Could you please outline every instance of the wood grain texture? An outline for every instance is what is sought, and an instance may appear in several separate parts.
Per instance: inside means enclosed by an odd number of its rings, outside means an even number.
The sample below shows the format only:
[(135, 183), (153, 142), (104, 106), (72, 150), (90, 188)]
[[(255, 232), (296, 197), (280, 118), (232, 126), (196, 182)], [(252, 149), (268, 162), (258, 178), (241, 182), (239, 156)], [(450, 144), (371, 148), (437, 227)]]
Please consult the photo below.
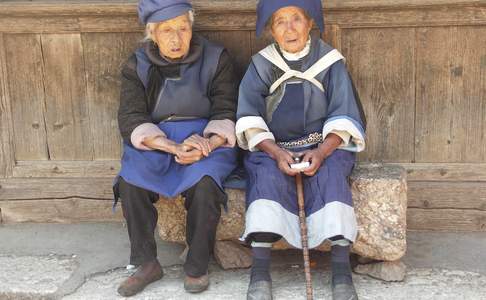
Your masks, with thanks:
[(80, 34), (47, 34), (42, 36), (42, 45), (44, 57), (44, 71), (46, 98), (46, 121), (49, 152), (51, 160), (93, 160), (93, 143), (91, 126), (93, 125), (89, 118), (85, 66)]
[(121, 158), (121, 140), (118, 128), (117, 115), (119, 101), (121, 70), (123, 64), (139, 45), (139, 41), (144, 37), (140, 34), (132, 33), (96, 33), (94, 34), (83, 34), (82, 37), (84, 53), (84, 58), (86, 65), (87, 91), (87, 96), (89, 108), (89, 121), (95, 126), (91, 126), (91, 133), (93, 141), (94, 155), (94, 160), (117, 159)]
[(325, 31), (323, 35), (323, 40), (333, 47), (340, 51), (342, 51), (342, 33), (341, 28), (337, 25), (329, 25), (325, 27)]
[(407, 169), (407, 178), (409, 182), (412, 181), (486, 181), (486, 164), (482, 163), (416, 163), (412, 163), (408, 164), (397, 164)]
[(424, 28), (419, 30), (417, 36), (417, 76), (416, 141), (416, 162), (486, 162), (486, 141), (483, 129), (486, 128), (486, 79), (486, 55), (484, 51), (486, 43), (486, 27), (444, 27), (442, 28)]
[[(56, 32), (60, 33), (71, 32), (80, 32), (79, 20), (75, 17), (69, 17), (52, 15), (43, 17), (35, 14), (24, 16), (14, 16), (11, 14), (4, 15), (0, 16), (0, 31), (13, 34), (14, 33), (49, 33)], [(0, 11), (2, 11), (1, 6)]]
[(486, 182), (445, 182), (408, 182), (408, 207), (411, 208), (436, 209), (461, 209), (486, 211)]
[(32, 222), (35, 223), (68, 223), (91, 222), (119, 222), (123, 221), (122, 210), (120, 205), (114, 213), (112, 210), (112, 201), (102, 200), (91, 200), (75, 198), (67, 199), (44, 199), (20, 201), (0, 201), (0, 206), (2, 222), (7, 224), (12, 223)]
[(120, 160), (99, 160), (97, 161), (17, 161), (15, 167), (13, 167), (13, 177), (22, 178), (54, 178), (67, 178), (65, 177), (74, 178), (101, 177), (114, 178), (120, 170)]
[(86, 178), (18, 178), (0, 179), (0, 203), (4, 200), (12, 200), (10, 201), (23, 200), (50, 199), (60, 199), (77, 198), (99, 200), (108, 200), (113, 199), (112, 186), (113, 178), (106, 178), (88, 177)]
[(250, 61), (251, 53), (251, 45), (250, 47), (251, 33), (248, 31), (222, 32), (214, 31), (201, 31), (200, 34), (210, 40), (218, 43), (224, 46), (227, 50), (234, 62), (235, 67), (238, 78), (242, 78)]
[(47, 160), (49, 157), (47, 146), (45, 116), (45, 103), (43, 69), (43, 62), (40, 36), (31, 34), (4, 35), (6, 57), (8, 57), (6, 62), (9, 93), (13, 125), (13, 140), (15, 152), (15, 158), (22, 160)]
[(409, 208), (407, 211), (407, 229), (412, 230), (448, 231), (457, 232), (486, 231), (486, 211), (455, 209), (427, 209)]
[(415, 75), (414, 64), (415, 57), (414, 46), (415, 34), (413, 29), (405, 28), (401, 29), (367, 29), (343, 30), (342, 51), (347, 60), (348, 67), (358, 90), (364, 108), (368, 123), (367, 134), (367, 149), (359, 158), (364, 161), (409, 162), (413, 161), (414, 121)]
[(256, 35), (256, 31), (251, 31), (250, 42), (251, 51), (252, 55), (256, 54), (257, 53), (272, 43), (273, 43), (273, 39), (271, 35), (268, 31), (263, 32), (261, 36), (257, 37)]
[(326, 22), (330, 24), (337, 24), (345, 28), (368, 27), (419, 27), (423, 26), (480, 25), (486, 24), (486, 6), (466, 6), (462, 7), (456, 6), (451, 6), (444, 10), (444, 6), (436, 5), (437, 6), (415, 7), (389, 7), (385, 9), (379, 9), (370, 7), (364, 8), (341, 10), (328, 11)]
[(8, 91), (7, 74), (8, 74), (6, 64), (7, 56), (6, 58), (5, 52), (6, 46), (4, 40), (4, 35), (0, 33), (0, 178), (10, 177), (14, 163), (14, 159), (13, 142), (12, 138), (13, 132), (10, 98)]
[[(98, 1), (82, 3), (74, 1), (60, 2), (36, 1), (34, 5), (31, 1), (22, 3), (0, 2), (0, 31), (15, 33), (25, 32), (32, 33), (40, 33), (53, 32), (59, 33), (74, 32), (141, 32), (142, 28), (137, 21), (136, 2), (116, 1), (109, 3)], [(365, 27), (439, 26), (444, 25), (486, 25), (486, 3), (479, 1), (448, 0), (446, 3), (437, 1), (414, 1), (410, 3), (385, 0), (375, 1), (344, 1), (336, 0), (331, 3), (325, 2), (324, 12), (327, 24), (338, 24), (344, 28)], [(236, 30), (254, 30), (256, 16), (255, 12), (256, 2), (252, 1), (195, 1), (194, 5), (197, 12), (196, 27), (199, 30), (231, 31)], [(443, 9), (446, 4), (448, 9)]]
[[(33, 14), (46, 14), (69, 15), (85, 14), (114, 15), (136, 13), (136, 0), (129, 1), (121, 0), (95, 0), (97, 1), (63, 0), (54, 2), (43, 0), (35, 0), (25, 1), (5, 0), (0, 3), (0, 8), (4, 8), (4, 14), (26, 15)], [(384, 9), (427, 8), (436, 6), (461, 7), (467, 6), (476, 7), (480, 7), (485, 5), (484, 1), (480, 0), (325, 0), (323, 6), (325, 11), (342, 10), (377, 9)], [(193, 4), (196, 11), (209, 12), (229, 11), (244, 12), (244, 11), (255, 12), (257, 0), (194, 0)]]

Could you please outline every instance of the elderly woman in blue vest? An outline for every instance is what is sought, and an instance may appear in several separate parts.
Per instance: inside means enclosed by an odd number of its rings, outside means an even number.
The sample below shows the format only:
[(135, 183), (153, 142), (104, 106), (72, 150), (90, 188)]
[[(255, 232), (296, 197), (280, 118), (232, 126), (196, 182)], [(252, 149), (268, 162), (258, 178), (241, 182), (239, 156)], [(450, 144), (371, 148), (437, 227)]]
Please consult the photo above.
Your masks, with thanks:
[[(301, 248), (296, 187), (294, 176), (300, 171), (304, 174), (305, 209), (307, 218), (309, 246), (313, 248), (330, 239), (332, 246), (332, 283), (333, 299), (358, 299), (352, 281), (349, 257), (350, 245), (357, 237), (357, 226), (348, 179), (355, 162), (355, 153), (363, 150), (365, 146), (364, 118), (359, 100), (341, 54), (318, 38), (309, 36), (314, 23), (322, 32), (324, 28), (321, 0), (260, 0), (257, 9), (257, 35), (261, 34), (265, 27), (269, 30), (275, 42), (254, 56), (240, 86), (236, 130), (237, 139), (240, 147), (249, 151), (245, 159), (245, 167), (249, 175), (247, 197), (246, 227), (242, 238), (251, 244), (254, 258), (247, 299), (272, 299), (269, 269), (271, 244), (282, 238), (295, 248)], [(291, 167), (297, 157), (310, 166), (300, 170)]]
[(186, 275), (183, 287), (189, 292), (202, 292), (208, 287), (208, 262), (214, 246), (216, 230), (220, 218), (221, 206), (226, 204), (226, 196), (222, 188), (222, 182), (236, 166), (236, 139), (234, 131), (236, 116), (237, 84), (227, 50), (192, 33), (193, 14), (190, 2), (186, 0), (142, 0), (139, 4), (139, 18), (146, 27), (147, 38), (143, 44), (129, 59), (123, 68), (121, 95), (118, 117), (120, 131), (124, 141), (124, 150), (121, 170), (115, 186), (115, 194), (122, 199), (123, 214), (126, 219), (131, 247), (130, 264), (138, 266), (137, 271), (119, 286), (118, 293), (123, 296), (131, 296), (141, 291), (146, 285), (163, 277), (163, 271), (157, 259), (154, 235), (158, 214), (153, 204), (160, 196), (173, 197), (182, 193), (187, 211), (187, 232), (186, 239), (189, 249), (184, 268)]

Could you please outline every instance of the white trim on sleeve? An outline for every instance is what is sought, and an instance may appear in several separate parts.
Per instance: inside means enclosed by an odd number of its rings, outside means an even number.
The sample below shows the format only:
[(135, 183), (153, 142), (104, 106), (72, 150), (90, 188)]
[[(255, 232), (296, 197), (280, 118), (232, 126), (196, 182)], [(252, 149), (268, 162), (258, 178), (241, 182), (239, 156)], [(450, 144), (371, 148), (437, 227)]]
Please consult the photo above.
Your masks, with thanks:
[(351, 121), (347, 119), (343, 118), (339, 118), (325, 123), (323, 130), (323, 138), (325, 139), (326, 136), (331, 133), (335, 133), (340, 131), (344, 131), (350, 134), (351, 138), (348, 144), (342, 143), (339, 147), (339, 149), (347, 150), (353, 152), (362, 152), (365, 148), (365, 138), (361, 132), (355, 124)]
[(275, 141), (275, 139), (274, 135), (270, 132), (261, 132), (253, 137), (248, 141), (248, 145), (249, 151), (254, 152), (259, 151), (259, 149), (255, 147), (263, 141), (269, 139)]
[[(273, 136), (263, 118), (258, 116), (247, 116), (239, 119), (236, 124), (236, 136), (238, 144), (243, 150), (258, 151), (253, 148), (258, 144), (265, 139), (258, 140), (260, 135), (264, 133), (269, 134), (266, 138), (271, 138), (275, 140), (274, 136)], [(265, 132), (263, 132), (257, 135), (251, 139), (251, 142), (247, 140), (246, 135), (245, 137), (245, 132), (251, 129), (260, 129)], [(250, 144), (254, 146), (252, 148)]]

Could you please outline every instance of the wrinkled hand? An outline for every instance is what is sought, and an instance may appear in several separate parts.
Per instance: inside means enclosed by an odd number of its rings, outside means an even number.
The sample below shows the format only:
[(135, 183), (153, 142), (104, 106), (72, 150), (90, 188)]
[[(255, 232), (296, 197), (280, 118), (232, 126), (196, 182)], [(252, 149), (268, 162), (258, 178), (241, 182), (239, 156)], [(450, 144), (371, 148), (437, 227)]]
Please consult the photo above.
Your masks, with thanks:
[(292, 152), (288, 151), (284, 149), (280, 148), (280, 149), (274, 152), (272, 156), (277, 163), (278, 166), (281, 171), (285, 174), (291, 176), (296, 176), (300, 171), (291, 168), (290, 165), (295, 163)]
[(309, 162), (310, 166), (302, 170), (301, 169), (302, 173), (308, 176), (312, 176), (316, 174), (318, 170), (321, 166), (325, 160), (326, 157), (323, 151), (322, 151), (319, 147), (314, 149), (303, 152), (303, 157), (302, 162)]
[(183, 144), (180, 144), (175, 147), (175, 154), (174, 152), (176, 162), (182, 165), (189, 165), (194, 163), (200, 160), (204, 157), (202, 152), (199, 150)]
[(211, 148), (210, 141), (208, 138), (201, 137), (200, 135), (196, 134), (195, 134), (184, 140), (183, 145), (199, 150), (205, 157), (209, 156), (212, 150)]

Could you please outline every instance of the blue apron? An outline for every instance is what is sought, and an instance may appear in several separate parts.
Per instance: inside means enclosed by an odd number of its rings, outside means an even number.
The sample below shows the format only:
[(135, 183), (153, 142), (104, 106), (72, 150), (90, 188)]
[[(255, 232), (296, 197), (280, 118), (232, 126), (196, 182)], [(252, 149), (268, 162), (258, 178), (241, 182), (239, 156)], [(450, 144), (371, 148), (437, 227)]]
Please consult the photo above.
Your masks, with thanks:
[[(124, 180), (131, 184), (166, 197), (174, 197), (192, 187), (205, 176), (210, 176), (222, 190), (223, 188), (222, 184), (236, 166), (237, 160), (237, 152), (236, 148), (227, 148), (221, 147), (212, 152), (210, 156), (190, 165), (181, 165), (175, 162), (174, 155), (159, 151), (151, 151), (139, 150), (128, 144), (124, 144), (124, 151), (121, 163), (121, 170), (119, 174)], [(177, 143), (182, 143), (185, 139), (194, 134), (198, 134), (202, 136), (203, 131), (208, 123), (207, 119), (194, 119), (196, 120), (162, 122), (157, 126), (166, 134), (168, 139), (175, 141)]]

